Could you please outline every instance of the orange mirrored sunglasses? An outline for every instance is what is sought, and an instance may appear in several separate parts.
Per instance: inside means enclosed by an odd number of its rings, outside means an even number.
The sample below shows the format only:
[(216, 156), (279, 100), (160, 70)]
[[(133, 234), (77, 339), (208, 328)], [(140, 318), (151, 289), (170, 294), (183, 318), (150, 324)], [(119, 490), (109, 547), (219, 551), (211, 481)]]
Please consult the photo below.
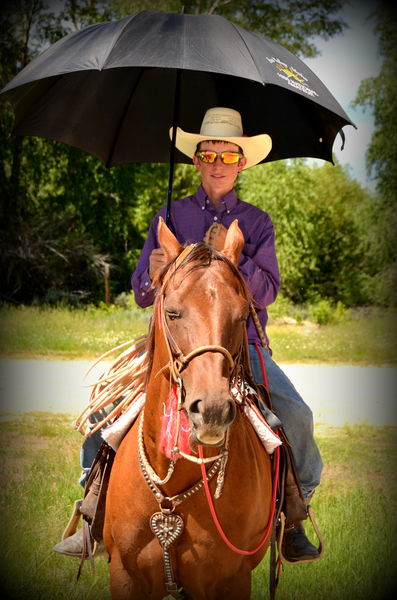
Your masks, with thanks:
[(208, 151), (197, 151), (196, 156), (204, 163), (209, 164), (213, 164), (218, 156), (224, 164), (235, 164), (243, 157), (243, 153), (232, 151), (226, 151), (220, 152), (212, 151), (206, 150)]

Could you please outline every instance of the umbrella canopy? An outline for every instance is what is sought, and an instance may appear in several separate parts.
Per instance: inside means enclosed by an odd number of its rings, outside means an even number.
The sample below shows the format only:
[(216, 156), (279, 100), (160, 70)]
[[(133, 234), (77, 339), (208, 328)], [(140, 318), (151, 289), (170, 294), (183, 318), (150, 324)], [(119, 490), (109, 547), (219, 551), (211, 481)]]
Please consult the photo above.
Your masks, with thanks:
[[(332, 147), (337, 133), (347, 124), (353, 124), (336, 100), (315, 74), (299, 59), (284, 48), (263, 36), (244, 30), (219, 15), (187, 15), (148, 10), (139, 12), (118, 21), (93, 25), (62, 38), (23, 69), (0, 93), (13, 103), (15, 115), (14, 134), (40, 136), (60, 141), (93, 154), (108, 166), (136, 162), (168, 162), (170, 158), (169, 127), (177, 124), (187, 131), (198, 132), (205, 110), (218, 105), (233, 108), (241, 112), (245, 134), (269, 133), (274, 145), (264, 162), (295, 157), (312, 157), (332, 161)], [(175, 162), (190, 162), (188, 157), (175, 150)]]

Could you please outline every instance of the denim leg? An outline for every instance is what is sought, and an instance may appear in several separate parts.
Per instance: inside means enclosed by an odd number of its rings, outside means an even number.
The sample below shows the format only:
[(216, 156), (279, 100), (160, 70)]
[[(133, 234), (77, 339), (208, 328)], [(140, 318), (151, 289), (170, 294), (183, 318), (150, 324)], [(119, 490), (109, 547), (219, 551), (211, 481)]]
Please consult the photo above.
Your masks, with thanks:
[[(82, 469), (82, 473), (79, 479), (79, 483), (84, 487), (88, 478), (91, 467), (94, 460), (103, 440), (102, 435), (103, 428), (104, 429), (111, 424), (107, 422), (97, 431), (90, 436), (85, 438), (80, 451), (80, 464)], [(121, 394), (120, 398), (105, 408), (93, 413), (88, 420), (93, 424), (98, 423), (104, 419), (121, 401), (126, 396)]]
[(82, 469), (82, 473), (80, 477), (79, 482), (84, 488), (90, 471), (91, 466), (95, 458), (101, 444), (102, 443), (101, 430), (100, 430), (85, 438), (80, 451), (80, 464)]
[[(293, 454), (304, 497), (308, 497), (319, 484), (322, 468), (322, 460), (317, 446), (313, 437), (313, 417), (311, 409), (307, 406), (289, 379), (273, 360), (269, 354), (264, 348), (260, 348), (264, 360), (271, 398), (274, 412), (282, 422), (283, 427), (291, 444)], [(257, 383), (263, 383), (261, 363), (255, 345), (250, 344), (249, 349), (252, 373)]]

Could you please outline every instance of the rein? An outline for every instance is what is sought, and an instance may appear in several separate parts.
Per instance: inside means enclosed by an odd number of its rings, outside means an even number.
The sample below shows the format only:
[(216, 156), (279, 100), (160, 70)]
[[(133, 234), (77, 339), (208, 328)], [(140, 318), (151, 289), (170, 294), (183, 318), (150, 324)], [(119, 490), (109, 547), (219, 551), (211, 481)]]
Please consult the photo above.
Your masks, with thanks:
[[(212, 499), (209, 487), (207, 475), (205, 469), (201, 466), (201, 471), (207, 500), (211, 514), (219, 534), (227, 546), (235, 553), (243, 555), (254, 555), (266, 543), (272, 530), (276, 508), (278, 483), (280, 466), (280, 449), (278, 446), (275, 450), (275, 462), (273, 486), (272, 494), (271, 509), (269, 518), (263, 537), (257, 546), (253, 549), (248, 551), (237, 548), (227, 537), (223, 530), (216, 513), (215, 507)], [(258, 346), (256, 343), (256, 349), (260, 358), (263, 377), (267, 391), (268, 389), (268, 382), (263, 358)], [(199, 446), (199, 456), (202, 456), (203, 450), (202, 446)]]
[[(269, 518), (263, 537), (257, 546), (251, 550), (243, 550), (238, 548), (229, 540), (224, 532), (217, 516), (209, 487), (207, 474), (202, 464), (201, 470), (206, 496), (210, 511), (216, 527), (222, 539), (229, 548), (236, 553), (242, 555), (252, 555), (259, 551), (267, 541), (273, 526), (273, 522), (276, 508), (276, 500), (277, 492), (280, 457), (280, 452), (279, 448), (276, 448), (275, 453), (275, 477), (273, 483), (271, 510)], [(202, 446), (199, 446), (199, 455), (202, 456)]]
[[(159, 505), (160, 512), (153, 514), (150, 520), (150, 525), (163, 550), (163, 560), (166, 579), (166, 590), (176, 598), (180, 597), (174, 578), (169, 552), (169, 548), (183, 531), (184, 525), (182, 518), (174, 512), (176, 506), (200, 489), (204, 488), (211, 515), (221, 537), (231, 550), (242, 555), (253, 555), (267, 542), (273, 523), (276, 505), (280, 456), (279, 450), (276, 448), (275, 469), (270, 516), (263, 537), (257, 547), (251, 550), (242, 550), (233, 545), (224, 533), (217, 517), (209, 487), (209, 480), (218, 472), (216, 491), (213, 496), (218, 499), (222, 492), (228, 455), (229, 428), (226, 434), (224, 448), (217, 456), (204, 458), (203, 445), (198, 445), (199, 458), (181, 451), (178, 446), (180, 427), (180, 412), (183, 408), (183, 389), (182, 372), (193, 359), (207, 352), (220, 353), (227, 359), (230, 369), (230, 388), (233, 381), (237, 387), (242, 380), (242, 358), (244, 351), (248, 354), (246, 334), (235, 359), (224, 346), (214, 345), (204, 345), (194, 349), (184, 356), (171, 334), (166, 319), (164, 307), (165, 291), (170, 278), (196, 245), (192, 244), (184, 249), (170, 269), (166, 272), (159, 295), (157, 310), (158, 324), (162, 330), (169, 361), (155, 376), (169, 368), (170, 383), (175, 382), (178, 392), (178, 402), (175, 446), (172, 451), (169, 468), (164, 478), (160, 478), (150, 464), (145, 452), (143, 434), (143, 410), (138, 433), (138, 451), (140, 467), (145, 480)], [(166, 484), (172, 476), (178, 455), (201, 466), (201, 480), (187, 490), (171, 498), (164, 495), (157, 486)], [(214, 463), (207, 473), (205, 465), (210, 462)]]

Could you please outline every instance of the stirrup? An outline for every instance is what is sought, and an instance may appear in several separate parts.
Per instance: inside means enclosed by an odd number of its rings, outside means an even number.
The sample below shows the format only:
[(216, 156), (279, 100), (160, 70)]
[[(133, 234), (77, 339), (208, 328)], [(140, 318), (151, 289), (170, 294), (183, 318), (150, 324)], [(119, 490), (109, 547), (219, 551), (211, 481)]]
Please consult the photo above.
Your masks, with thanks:
[(318, 552), (318, 556), (311, 558), (302, 559), (302, 560), (291, 561), (285, 558), (282, 551), (282, 544), (284, 536), (286, 518), (283, 512), (281, 512), (280, 517), (280, 531), (278, 537), (278, 552), (280, 560), (289, 564), (299, 564), (313, 562), (319, 559), (323, 555), (325, 548), (324, 541), (316, 522), (313, 510), (309, 504), (306, 509), (319, 543), (317, 550)]
[[(83, 499), (79, 499), (74, 502), (72, 514), (68, 523), (62, 535), (62, 541), (76, 533), (79, 522), (82, 515), (81, 511), (80, 511)], [(93, 540), (92, 551), (92, 556), (95, 556), (101, 550), (100, 546), (96, 540)]]
[(75, 501), (73, 507), (73, 511), (69, 521), (62, 535), (62, 541), (67, 538), (71, 536), (76, 532), (79, 521), (82, 516), (80, 510), (82, 502), (82, 499), (80, 499)]

